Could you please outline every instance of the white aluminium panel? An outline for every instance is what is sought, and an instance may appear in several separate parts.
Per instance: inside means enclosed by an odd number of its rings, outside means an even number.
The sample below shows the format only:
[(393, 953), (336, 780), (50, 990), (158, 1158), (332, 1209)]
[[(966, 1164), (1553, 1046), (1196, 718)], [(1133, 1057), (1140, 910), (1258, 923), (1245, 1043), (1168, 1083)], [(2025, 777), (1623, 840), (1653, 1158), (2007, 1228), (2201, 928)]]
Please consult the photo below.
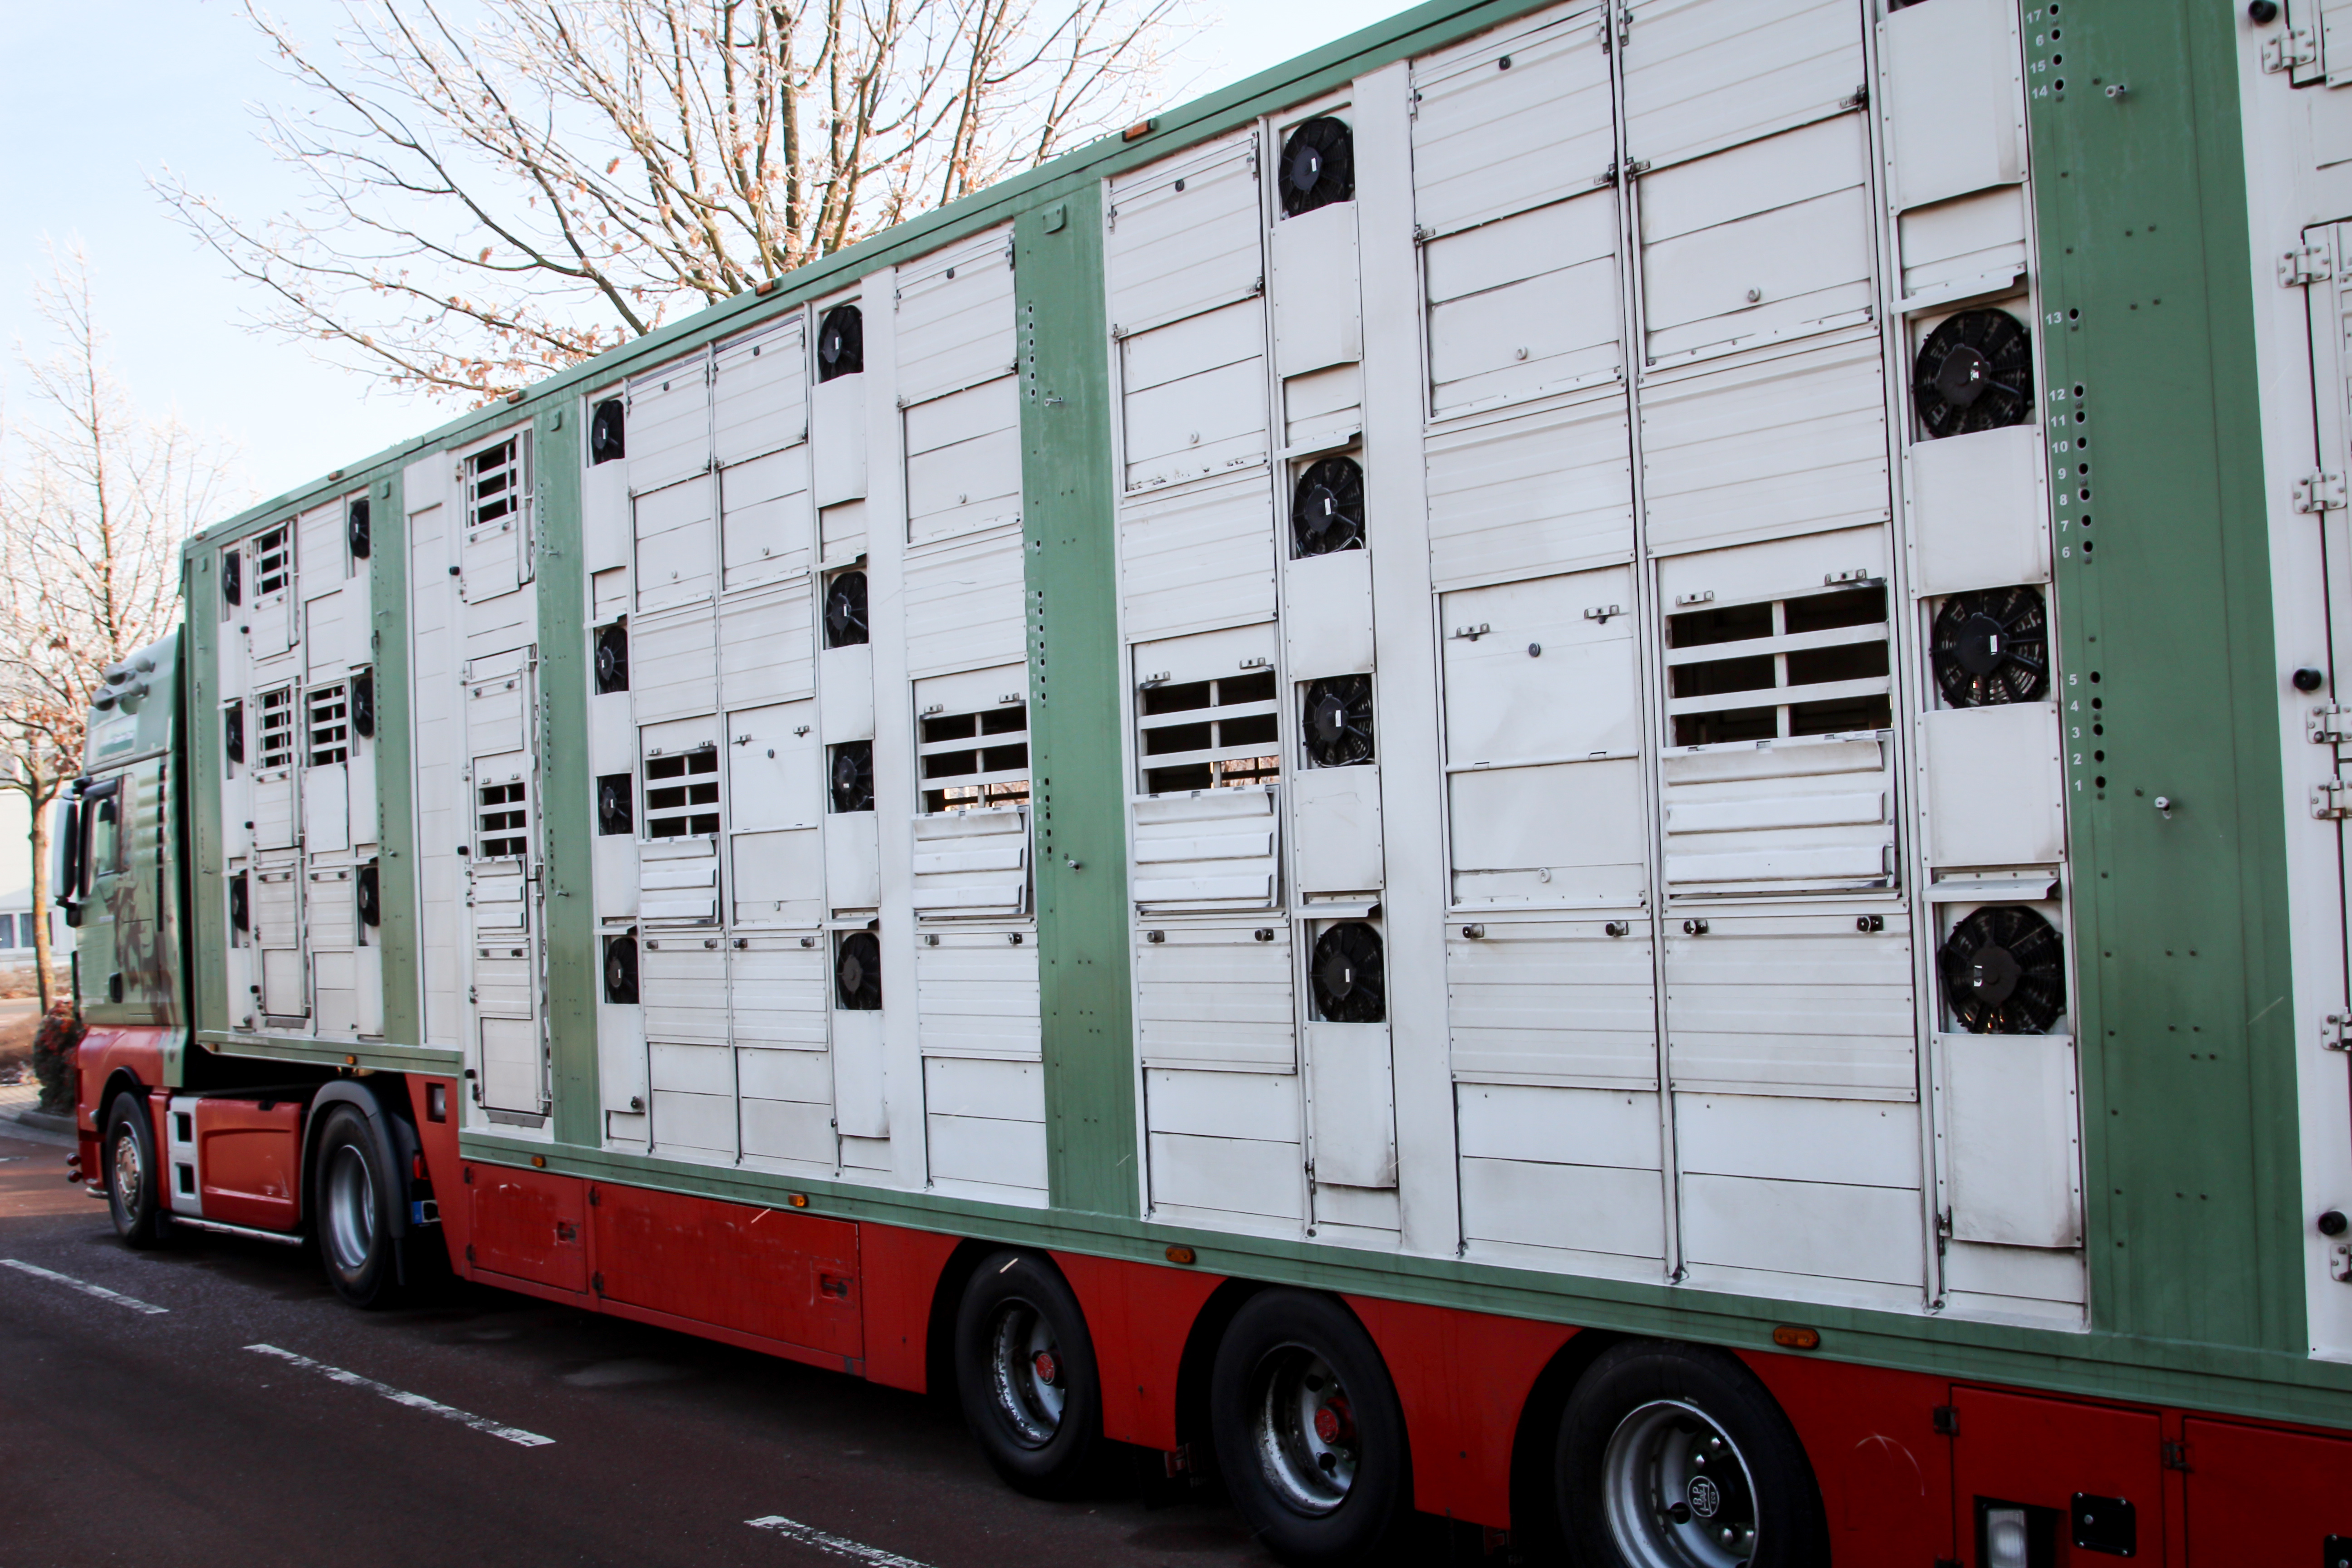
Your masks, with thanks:
[(807, 434), (807, 364), (802, 316), (796, 312), (766, 328), (719, 346), (713, 356), (713, 417), (715, 458), (721, 466), (737, 464), (804, 441)]
[(1631, 569), (1616, 566), (1443, 595), (1439, 603), (1444, 651), (1445, 758), (1453, 767), (1637, 755), (1642, 742), (1634, 630), (1638, 623)]
[(1286, 922), (1255, 927), (1167, 927), (1138, 932), (1135, 950), (1136, 1018), (1139, 1047), (1144, 1066), (1253, 1072), (1294, 1072), (1297, 1047), (1289, 935)]
[(656, 491), (638, 493), (632, 502), (635, 554), (634, 575), (638, 613), (643, 614), (709, 599), (715, 589), (719, 551), (712, 510), (712, 490), (708, 477), (698, 475)]
[(1262, 469), (1213, 485), (1189, 488), (1171, 495), (1129, 500), (1119, 507), (1121, 625), (1126, 637), (1136, 641), (1217, 627), (1268, 621), (1276, 615), (1274, 510), (1269, 477)]
[(1940, 1037), (1946, 1152), (1950, 1187), (1953, 1236), (1957, 1240), (2045, 1248), (2073, 1248), (2082, 1245), (2079, 1115), (2074, 1042), (2063, 1036), (1954, 1035)]
[(1464, 1229), (1469, 1239), (1645, 1258), (1663, 1256), (1664, 1196), (1660, 1172), (1661, 1136), (1655, 1092), (1465, 1083), (1456, 1088)]
[(1601, 921), (1556, 921), (1457, 925), (1447, 932), (1446, 970), (1453, 1071), (1458, 1079), (1654, 1090), (1659, 1075), (1650, 921), (1624, 922), (1627, 934), (1613, 937)]
[(1656, 168), (1849, 110), (1866, 85), (1862, 7), (1852, 0), (1628, 0), (1622, 24), (1626, 155)]
[(2028, 268), (2024, 186), (2010, 184), (1902, 213), (1898, 221), (1896, 240), (1901, 270), (1901, 293), (1907, 307), (1923, 298), (1952, 300), (2000, 290), (2022, 282)]
[(1922, 1211), (1918, 1192), (1894, 1187), (1690, 1174), (1681, 1179), (1681, 1233), (1685, 1255), (1693, 1264), (1917, 1289), (1923, 1278)]
[(1013, 254), (1011, 227), (1007, 225), (897, 268), (895, 345), (898, 395), (909, 405), (1012, 373), (1015, 369)]
[(709, 365), (706, 353), (699, 351), (685, 359), (630, 380), (627, 386), (625, 440), (631, 492), (640, 495), (669, 487), (709, 469), (712, 453), (709, 397)]
[(838, 376), (814, 384), (810, 394), (813, 501), (819, 509), (865, 498), (867, 492), (866, 389), (863, 374)]
[(1149, 797), (1134, 800), (1134, 865), (1130, 889), (1139, 911), (1145, 914), (1187, 910), (1268, 909), (1276, 903), (1279, 883), (1276, 841), (1278, 821), (1275, 788), (1263, 786), (1198, 791), (1185, 795)]
[(1278, 220), (1272, 239), (1272, 281), (1275, 353), (1277, 374), (1287, 378), (1361, 359), (1363, 342), (1356, 204), (1349, 200)]
[(656, 1044), (654, 1088), (692, 1088), (716, 1093), (718, 1087), (663, 1081), (658, 1047), (663, 1043), (724, 1045), (728, 1037), (728, 958), (719, 937), (683, 933), (665, 933), (641, 942), (640, 993), (648, 1039)]
[(814, 826), (824, 810), (824, 752), (814, 729), (814, 703), (803, 700), (730, 711), (726, 719), (726, 801), (730, 827), (741, 830)]
[(631, 697), (635, 721), (641, 725), (690, 715), (713, 713), (719, 703), (714, 620), (708, 607), (698, 605), (635, 621), (631, 627)]
[(1619, 235), (1614, 191), (1602, 189), (1432, 240), (1423, 247), (1428, 303), (1428, 350), (1433, 416), (1441, 419), (1617, 378), (1624, 365), (1617, 254)]
[(1020, 521), (1023, 491), (1020, 423), (1016, 377), (1004, 375), (905, 407), (908, 537), (913, 542)]
[(1892, 205), (1905, 210), (2022, 179), (2025, 124), (2016, 7), (2001, 0), (1940, 0), (1892, 12), (1877, 24)]
[(832, 1016), (832, 1058), (834, 1072), (834, 1096), (838, 1131), (846, 1138), (886, 1138), (889, 1135), (883, 1014), (878, 1010), (849, 1010), (835, 1007)]
[(1602, 43), (1599, 6), (1580, 2), (1546, 11), (1519, 29), (1493, 32), (1413, 62), (1412, 137), (1415, 219), (1425, 235), (1443, 236), (1605, 185), (1616, 155), (1607, 50)]
[(1370, 552), (1360, 548), (1286, 560), (1283, 563), (1285, 613), (1281, 624), (1285, 639), (1287, 675), (1294, 681), (1370, 671), (1373, 667), (1373, 629)]
[(1646, 901), (1650, 847), (1645, 805), (1646, 786), (1639, 758), (1623, 758), (1450, 770), (1447, 778), (1453, 902), (1463, 909), (1545, 905), (1633, 909)]
[(1669, 1079), (1675, 1090), (1909, 1101), (1917, 1096), (1910, 938), (1896, 921), (1877, 933), (1858, 930), (1853, 916), (1730, 916), (1710, 915), (1707, 932), (1695, 934), (1668, 921), (1664, 959)]
[(732, 924), (739, 928), (814, 926), (824, 917), (824, 858), (820, 827), (806, 827), (739, 831), (730, 834), (729, 888)]
[(1621, 391), (1590, 401), (1431, 437), (1426, 448), (1431, 574), (1440, 587), (1510, 577), (1526, 577), (1631, 558), (1633, 545), (1631, 448), (1626, 402)]
[(813, 561), (814, 513), (810, 501), (807, 446), (804, 442), (722, 468), (719, 474), (721, 587), (730, 593), (807, 573)]
[(935, 919), (984, 916), (1002, 918), (1022, 915), (1027, 910), (1029, 836), (1028, 807), (1013, 805), (924, 815), (914, 817), (910, 899), (917, 915)]
[(1263, 310), (1255, 299), (1122, 338), (1118, 342), (1126, 488), (1131, 493), (1263, 462), (1267, 456), (1267, 398), (1263, 364), (1265, 328)]
[(299, 517), (295, 529), (296, 594), (300, 600), (309, 600), (339, 589), (350, 574), (351, 559), (348, 550), (345, 525), (347, 501), (339, 500)]
[(1246, 132), (1183, 153), (1108, 182), (1105, 251), (1108, 313), (1115, 335), (1130, 335), (1260, 293), (1265, 274), (1255, 132)]
[(1026, 653), (1024, 612), (1025, 585), (1022, 535), (1018, 527), (1009, 526), (961, 536), (908, 553), (903, 570), (907, 633), (906, 654), (908, 674), (918, 677), (1024, 661)]
[(926, 933), (915, 949), (919, 1040), (923, 1056), (1035, 1061), (1041, 1055), (1040, 994), (1037, 949), (1034, 938), (1022, 931), (949, 931)]
[(1885, 521), (1891, 509), (1879, 339), (1874, 333), (1650, 384), (1641, 397), (1649, 538), (1652, 550), (1660, 554)]
[(773, 588), (722, 599), (717, 616), (717, 658), (719, 689), (726, 707), (734, 708), (808, 696), (814, 690), (814, 625), (811, 580), (802, 575)]
[[(698, 835), (647, 842), (641, 847), (640, 913), (648, 923), (682, 926), (714, 925), (718, 922), (719, 858), (714, 839)], [(680, 937), (676, 940), (699, 947), (699, 937)]]
[(929, 1057), (923, 1063), (929, 1171), (935, 1179), (1044, 1194), (1048, 1180), (1042, 1068), (1037, 1063)]
[(1380, 769), (1375, 763), (1349, 766), (1300, 769), (1290, 780), (1299, 891), (1305, 895), (1377, 892), (1383, 885), (1383, 855)]
[(827, 1019), (832, 995), (832, 976), (824, 938), (813, 934), (807, 937), (766, 935), (746, 936), (730, 954), (730, 979), (732, 1003), (731, 1037), (735, 1044), (795, 1053), (791, 1060), (764, 1056), (744, 1062), (741, 1090), (746, 1097), (818, 1101), (830, 1099), (829, 1075), (814, 1076), (809, 1069), (807, 1053), (821, 1053), (827, 1047)]
[(1317, 1021), (1306, 1025), (1310, 1086), (1308, 1123), (1317, 1183), (1370, 1189), (1391, 1188), (1398, 1184), (1393, 1072), (1388, 1024), (1345, 1024)]
[(878, 907), (880, 900), (878, 813), (871, 811), (827, 814), (824, 824), (826, 903), (834, 910), (870, 910)]
[(1763, 743), (1742, 742), (1670, 749), (1662, 756), (1665, 881), (1676, 895), (1870, 889), (1891, 886), (1895, 878), (1894, 785), (1890, 743), (1875, 735), (1799, 737)]
[(2055, 700), (1970, 709), (1937, 709), (1920, 715), (1928, 864), (1937, 868), (1981, 868), (2055, 863), (2064, 852), (2063, 760), (2059, 716)]
[(875, 736), (874, 681), (870, 642), (822, 649), (817, 658), (821, 739), (828, 745)]
[(2049, 538), (2040, 485), (2043, 437), (2037, 422), (2020, 426), (1916, 442), (1905, 449), (1904, 463), (1910, 513), (1908, 533), (1914, 595), (1928, 595), (2049, 581)]
[(1642, 245), (1646, 363), (1653, 365), (1759, 344), (1792, 335), (1869, 321), (1875, 294), (1866, 118), (1851, 113), (1644, 175), (1637, 184)]

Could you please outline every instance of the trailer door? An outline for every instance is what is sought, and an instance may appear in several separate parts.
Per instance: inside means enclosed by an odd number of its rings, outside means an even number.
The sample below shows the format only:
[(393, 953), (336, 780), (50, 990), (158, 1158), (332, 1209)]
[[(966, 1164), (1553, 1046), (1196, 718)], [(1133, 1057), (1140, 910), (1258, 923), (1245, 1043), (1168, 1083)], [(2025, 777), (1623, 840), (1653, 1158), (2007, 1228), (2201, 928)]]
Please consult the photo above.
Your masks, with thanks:
[(2314, 371), (2315, 451), (2311, 471), (2294, 486), (2294, 506), (2307, 526), (2289, 543), (2300, 566), (2279, 583), (2275, 612), (2286, 634), (2287, 677), (2308, 746), (2304, 767), (2289, 769), (2290, 783), (2305, 802), (2310, 823), (2289, 822), (2289, 835), (2333, 856), (2336, 897), (2325, 900), (2336, 928), (2326, 955), (2331, 990), (2323, 1001), (2342, 1018), (2344, 1003), (2352, 996), (2352, 953), (2341, 913), (2352, 890), (2346, 879), (2345, 823), (2352, 809), (2352, 751), (2346, 742), (2349, 716), (2340, 683), (2352, 670), (2352, 510), (2347, 510), (2347, 474), (2352, 472), (2352, 352), (2347, 352), (2347, 332), (2352, 331), (2352, 280), (2344, 275), (2352, 253), (2352, 222), (2306, 227), (2299, 258), (2305, 276), (2317, 275), (2305, 289)]
[(467, 903), (482, 1103), (496, 1121), (501, 1114), (542, 1117), (548, 1109), (541, 1021), (539, 873), (536, 825), (539, 818), (533, 649), (522, 648), (469, 661), (465, 693), (471, 825), (467, 853)]

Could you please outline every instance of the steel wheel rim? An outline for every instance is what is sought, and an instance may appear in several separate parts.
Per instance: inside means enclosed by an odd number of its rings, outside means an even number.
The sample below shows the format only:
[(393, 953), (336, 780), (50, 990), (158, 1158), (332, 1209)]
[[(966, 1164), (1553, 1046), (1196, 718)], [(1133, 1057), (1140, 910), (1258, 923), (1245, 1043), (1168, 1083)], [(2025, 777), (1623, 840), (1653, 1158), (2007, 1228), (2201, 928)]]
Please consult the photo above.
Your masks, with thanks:
[(134, 1212), (143, 1191), (143, 1170), (137, 1136), (127, 1123), (120, 1131), (114, 1143), (111, 1163), (112, 1187), (110, 1197), (119, 1214), (127, 1216)]
[(376, 1194), (365, 1158), (355, 1146), (346, 1143), (336, 1149), (330, 1160), (324, 1205), (327, 1239), (336, 1265), (346, 1273), (358, 1271), (366, 1264), (376, 1230)]
[(999, 1307), (989, 1328), (991, 1382), (998, 1409), (1018, 1442), (1031, 1448), (1046, 1447), (1058, 1432), (1067, 1399), (1066, 1383), (1055, 1332), (1050, 1320), (1027, 1301), (1014, 1300)]
[(1286, 1506), (1302, 1514), (1322, 1516), (1334, 1512), (1347, 1500), (1360, 1461), (1360, 1441), (1350, 1398), (1328, 1363), (1307, 1345), (1288, 1344), (1276, 1348), (1261, 1361), (1255, 1378), (1251, 1410), (1253, 1445), (1268, 1482)]
[(1696, 1406), (1678, 1401), (1654, 1401), (1637, 1407), (1621, 1421), (1607, 1445), (1603, 1466), (1603, 1508), (1612, 1540), (1624, 1558), (1637, 1568), (1741, 1568), (1755, 1557), (1759, 1532), (1756, 1492), (1744, 1457), (1719, 1426)]

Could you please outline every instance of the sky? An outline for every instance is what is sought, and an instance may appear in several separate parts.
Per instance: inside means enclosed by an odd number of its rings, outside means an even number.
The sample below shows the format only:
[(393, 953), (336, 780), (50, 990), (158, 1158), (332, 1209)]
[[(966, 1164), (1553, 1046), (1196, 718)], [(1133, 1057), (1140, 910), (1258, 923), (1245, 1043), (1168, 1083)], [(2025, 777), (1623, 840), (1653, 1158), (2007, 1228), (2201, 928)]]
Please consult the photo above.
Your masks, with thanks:
[[(116, 376), (143, 411), (171, 409), (237, 449), (245, 500), (276, 494), (452, 417), (456, 407), (381, 390), (247, 322), (261, 301), (175, 223), (145, 183), (166, 166), (239, 216), (274, 215), (297, 199), (291, 178), (256, 140), (255, 106), (287, 102), (289, 89), (232, 0), (0, 0), (0, 143), (12, 151), (0, 163), (0, 410), (21, 418), (25, 376), (18, 358), (48, 349), (31, 307), (31, 285), (49, 273), (44, 246), (79, 240), (88, 254), (96, 307)], [(1171, 100), (1212, 90), (1408, 7), (1400, 0), (1195, 0), (1199, 26), (1168, 51), (1164, 80)], [(22, 886), (29, 878), (21, 797), (0, 793), (0, 891)], [(268, 8), (303, 37), (323, 37), (341, 13), (336, 0), (276, 0)]]

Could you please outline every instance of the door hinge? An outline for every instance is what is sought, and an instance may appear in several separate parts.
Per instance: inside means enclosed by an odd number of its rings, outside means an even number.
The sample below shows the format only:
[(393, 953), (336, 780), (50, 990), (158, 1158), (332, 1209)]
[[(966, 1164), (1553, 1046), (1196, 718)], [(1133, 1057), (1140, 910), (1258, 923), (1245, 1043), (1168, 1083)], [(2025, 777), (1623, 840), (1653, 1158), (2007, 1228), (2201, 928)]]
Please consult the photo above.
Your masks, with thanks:
[(2277, 270), (2280, 285), (2290, 289), (2332, 279), (2332, 259), (2326, 245), (2314, 245), (2286, 251), (2278, 258)]
[(469, 1243), (465, 1246), (465, 1256), (468, 1264), (474, 1263), (476, 1259), (476, 1250), (473, 1244)]
[(2298, 513), (2314, 514), (2345, 508), (2347, 504), (2346, 477), (2342, 472), (2320, 470), (2306, 475), (2298, 480), (2294, 488), (2294, 507)]
[(2266, 41), (2262, 51), (2261, 61), (2263, 71), (2274, 73), (2318, 64), (2319, 46), (2315, 29), (2305, 27), (2288, 29)]
[(1959, 1431), (1959, 1421), (1958, 1408), (1953, 1405), (1945, 1405), (1932, 1407), (1932, 1427), (1937, 1434), (1949, 1436), (1958, 1436)]
[(2337, 1241), (2330, 1248), (2329, 1264), (2331, 1278), (2337, 1282), (2352, 1283), (2352, 1242)]
[(595, 1294), (600, 1298), (605, 1295), (604, 1279), (601, 1272), (592, 1274), (592, 1287)]
[(592, 1184), (588, 1189), (587, 1195), (588, 1205), (593, 1207), (601, 1206), (599, 1190)]
[(2311, 787), (2311, 813), (2314, 818), (2321, 820), (2342, 820), (2352, 816), (2352, 785), (2340, 778), (2328, 780)]
[(2162, 1467), (2166, 1469), (2187, 1473), (2191, 1469), (2189, 1460), (2187, 1442), (2179, 1440), (2163, 1440), (2161, 1444)]
[(2322, 1047), (2327, 1050), (2352, 1052), (2352, 1007), (2324, 1014), (2320, 1031)]
[(2313, 708), (2306, 716), (2306, 735), (2311, 743), (2325, 745), (2352, 742), (2352, 732), (2347, 732), (2345, 711), (2339, 703), (2331, 702)]

